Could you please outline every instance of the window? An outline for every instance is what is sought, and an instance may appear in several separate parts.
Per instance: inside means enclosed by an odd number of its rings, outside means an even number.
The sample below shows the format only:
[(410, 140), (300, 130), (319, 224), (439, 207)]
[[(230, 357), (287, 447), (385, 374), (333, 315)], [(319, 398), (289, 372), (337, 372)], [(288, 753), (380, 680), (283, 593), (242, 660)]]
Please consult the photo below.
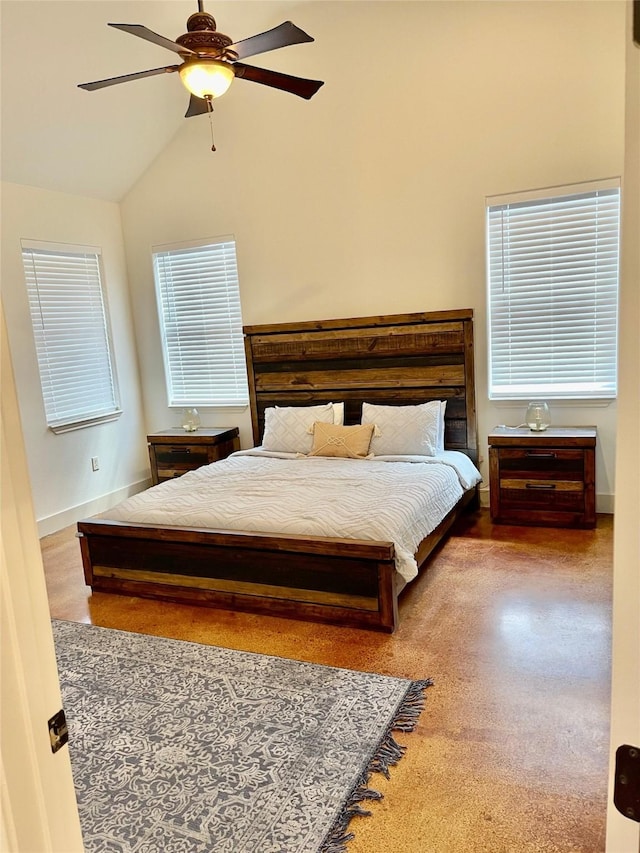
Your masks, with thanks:
[(100, 272), (100, 250), (96, 248), (32, 242), (22, 240), (22, 254), (47, 424), (56, 433), (114, 419), (120, 415), (117, 383), (111, 351), (110, 333)]
[(494, 197), (487, 200), (488, 307), (489, 319), (489, 396), (493, 399), (519, 399), (537, 397), (552, 399), (604, 399), (616, 397), (617, 324), (620, 194), (618, 181), (562, 188), (561, 192)]
[(195, 243), (155, 247), (153, 253), (154, 273), (158, 301), (169, 406), (234, 406), (248, 404), (248, 390), (235, 245), (234, 238), (226, 237)]

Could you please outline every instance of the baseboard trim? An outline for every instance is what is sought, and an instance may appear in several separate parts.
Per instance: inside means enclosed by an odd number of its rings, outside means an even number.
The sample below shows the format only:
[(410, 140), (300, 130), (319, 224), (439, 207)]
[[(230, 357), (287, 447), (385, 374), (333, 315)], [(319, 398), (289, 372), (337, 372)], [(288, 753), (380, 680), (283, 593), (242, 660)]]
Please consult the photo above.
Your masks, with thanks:
[(75, 523), (79, 520), (99, 513), (111, 507), (120, 501), (150, 487), (152, 483), (150, 477), (129, 485), (84, 503), (69, 508), (53, 515), (37, 520), (38, 536), (42, 537), (56, 532)]
[(596, 494), (596, 509), (597, 513), (608, 514), (614, 515), (615, 494)]

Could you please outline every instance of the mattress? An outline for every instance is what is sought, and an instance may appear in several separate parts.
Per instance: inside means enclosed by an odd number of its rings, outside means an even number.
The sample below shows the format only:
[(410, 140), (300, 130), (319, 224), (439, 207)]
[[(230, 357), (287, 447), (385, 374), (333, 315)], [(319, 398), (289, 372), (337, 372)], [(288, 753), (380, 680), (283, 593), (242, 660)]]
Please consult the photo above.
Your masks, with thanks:
[(125, 500), (100, 516), (109, 520), (167, 526), (362, 539), (394, 543), (396, 569), (405, 581), (411, 581), (419, 572), (414, 555), (421, 540), (433, 530), (463, 495), (464, 490), (479, 482), (480, 474), (465, 454), (447, 451), (436, 457), (379, 457), (372, 459), (349, 459), (310, 457), (265, 452), (259, 448), (235, 453), (227, 458), (151, 488)]

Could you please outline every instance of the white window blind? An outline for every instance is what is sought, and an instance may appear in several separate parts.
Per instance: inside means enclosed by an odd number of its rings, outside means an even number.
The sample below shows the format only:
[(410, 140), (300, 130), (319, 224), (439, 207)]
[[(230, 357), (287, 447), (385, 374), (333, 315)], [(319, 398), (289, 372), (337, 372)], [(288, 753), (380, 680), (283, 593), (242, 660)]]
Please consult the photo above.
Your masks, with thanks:
[(560, 193), (556, 187), (553, 196), (510, 201), (505, 197), (487, 200), (487, 233), (489, 312), (489, 398), (497, 399), (541, 397), (560, 399), (614, 398), (617, 390), (617, 315), (619, 264), (620, 186), (610, 184), (593, 189)]
[(155, 248), (153, 252), (154, 270), (162, 336), (169, 406), (224, 406), (245, 405), (249, 402), (235, 246), (233, 238), (221, 238), (203, 243)]
[(58, 432), (112, 419), (120, 415), (117, 383), (111, 353), (109, 328), (100, 274), (100, 250), (93, 247), (82, 247), (22, 241), (22, 254), (47, 423), (54, 431)]

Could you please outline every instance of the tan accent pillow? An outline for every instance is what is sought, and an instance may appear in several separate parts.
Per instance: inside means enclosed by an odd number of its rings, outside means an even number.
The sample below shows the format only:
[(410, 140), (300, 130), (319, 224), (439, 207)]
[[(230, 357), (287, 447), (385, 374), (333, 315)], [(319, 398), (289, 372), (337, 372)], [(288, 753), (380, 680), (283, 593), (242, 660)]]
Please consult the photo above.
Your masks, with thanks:
[(314, 425), (313, 434), (313, 447), (310, 456), (316, 456), (350, 458), (366, 458), (368, 453), (374, 429), (374, 424), (346, 426), (332, 424), (317, 421)]

